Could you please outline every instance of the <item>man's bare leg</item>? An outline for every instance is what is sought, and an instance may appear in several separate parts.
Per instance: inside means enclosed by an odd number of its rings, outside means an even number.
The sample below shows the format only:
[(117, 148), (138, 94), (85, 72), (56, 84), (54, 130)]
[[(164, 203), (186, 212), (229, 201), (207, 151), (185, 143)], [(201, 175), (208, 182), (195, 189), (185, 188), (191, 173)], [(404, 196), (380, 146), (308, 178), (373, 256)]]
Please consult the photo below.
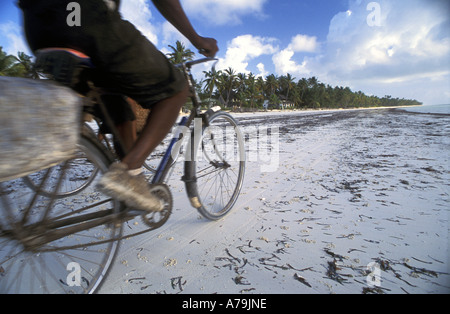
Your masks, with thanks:
[(126, 164), (129, 170), (141, 168), (147, 158), (151, 153), (162, 141), (170, 131), (176, 121), (177, 118), (182, 107), (185, 103), (188, 96), (188, 88), (186, 87), (183, 91), (176, 95), (160, 102), (154, 105), (148, 117), (147, 122), (141, 134), (131, 149), (122, 161), (122, 163)]
[(169, 132), (176, 120), (183, 104), (185, 103), (188, 93), (186, 88), (182, 92), (155, 105), (150, 113), (145, 126), (141, 134), (129, 152), (123, 159), (121, 163), (114, 163), (99, 181), (98, 188), (107, 195), (125, 203), (128, 207), (153, 212), (163, 210), (164, 206), (161, 200), (152, 193), (148, 184), (145, 178), (137, 173), (131, 174), (128, 170), (135, 170), (141, 168), (149, 154), (156, 148)]
[(117, 130), (124, 146), (123, 149), (121, 145), (115, 145), (116, 152), (117, 152), (120, 158), (123, 158), (126, 154), (126, 152), (130, 151), (132, 148), (137, 139), (136, 125), (136, 121), (127, 121), (123, 123), (122, 124), (116, 125)]

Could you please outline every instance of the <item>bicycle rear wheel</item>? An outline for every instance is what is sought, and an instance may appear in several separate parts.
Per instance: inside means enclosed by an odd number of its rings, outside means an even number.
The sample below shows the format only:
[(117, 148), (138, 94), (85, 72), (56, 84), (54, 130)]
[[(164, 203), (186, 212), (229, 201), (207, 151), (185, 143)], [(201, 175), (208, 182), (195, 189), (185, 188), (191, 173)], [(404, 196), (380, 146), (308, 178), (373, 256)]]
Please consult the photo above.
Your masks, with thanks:
[[(31, 188), (21, 178), (14, 180), (0, 183), (0, 293), (94, 293), (105, 277), (113, 261), (119, 245), (118, 239), (122, 233), (122, 224), (109, 223), (104, 224), (92, 218), (100, 212), (109, 213), (120, 213), (121, 204), (108, 198), (95, 189), (99, 175), (89, 180), (89, 184), (77, 193), (71, 193), (63, 198), (57, 187), (65, 187), (66, 181), (77, 180), (86, 175), (86, 164), (69, 160), (58, 166), (58, 171), (47, 175), (41, 173), (32, 177), (36, 180)], [(84, 131), (79, 142), (78, 149), (84, 158), (89, 161), (88, 170), (90, 179), (92, 165), (97, 168), (99, 173), (105, 172), (112, 161), (112, 156), (102, 148), (93, 135)], [(39, 187), (45, 185), (45, 193), (39, 193)], [(50, 187), (54, 187), (53, 196)], [(79, 154), (73, 158), (79, 159)], [(89, 227), (83, 228), (90, 223)]]
[(185, 164), (185, 174), (184, 179), (188, 195), (192, 205), (205, 217), (211, 220), (217, 220), (225, 216), (233, 207), (238, 198), (242, 187), (245, 170), (245, 153), (244, 140), (236, 121), (232, 116), (227, 113), (219, 111), (211, 115), (208, 119), (207, 125), (203, 126), (201, 136), (196, 136), (195, 131), (191, 138), (190, 146), (191, 152), (187, 154)]
[[(23, 177), (24, 183), (30, 188), (39, 193), (48, 197), (52, 197), (54, 185), (60, 176), (64, 165), (65, 167), (65, 174), (68, 178), (62, 181), (64, 184), (59, 189), (56, 194), (56, 198), (65, 198), (76, 194), (80, 192), (90, 185), (97, 175), (98, 171), (98, 168), (86, 158), (85, 154), (82, 150), (78, 150), (76, 157), (68, 161), (69, 165), (65, 164), (60, 164), (51, 168), (42, 170), (27, 176)], [(42, 187), (40, 185), (44, 177), (49, 175), (51, 176)]]

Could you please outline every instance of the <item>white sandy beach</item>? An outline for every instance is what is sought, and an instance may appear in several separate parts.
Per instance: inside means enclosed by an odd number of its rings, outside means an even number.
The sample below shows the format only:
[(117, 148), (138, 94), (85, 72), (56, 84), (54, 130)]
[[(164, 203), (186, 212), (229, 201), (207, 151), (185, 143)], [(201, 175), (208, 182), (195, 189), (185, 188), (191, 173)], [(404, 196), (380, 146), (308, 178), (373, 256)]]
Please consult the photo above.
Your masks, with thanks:
[(276, 126), (280, 129), (278, 171), (261, 173), (261, 164), (269, 162), (263, 158), (248, 162), (243, 192), (233, 211), (221, 221), (210, 222), (203, 218), (189, 205), (180, 176), (182, 164), (178, 165), (171, 182), (175, 202), (173, 214), (165, 226), (149, 234), (124, 240), (112, 270), (101, 288), (100, 293), (146, 293), (232, 294), (365, 293), (450, 293), (449, 242), (450, 180), (450, 116), (408, 113), (395, 109), (307, 112), (283, 114), (237, 114), (245, 132), (259, 125)]

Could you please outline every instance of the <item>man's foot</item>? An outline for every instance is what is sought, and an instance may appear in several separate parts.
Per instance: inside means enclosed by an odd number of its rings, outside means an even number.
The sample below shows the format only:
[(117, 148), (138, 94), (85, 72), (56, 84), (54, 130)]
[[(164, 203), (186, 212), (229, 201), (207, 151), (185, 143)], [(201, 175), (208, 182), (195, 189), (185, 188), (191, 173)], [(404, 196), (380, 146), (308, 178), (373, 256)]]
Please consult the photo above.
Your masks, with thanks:
[(149, 212), (158, 212), (163, 210), (163, 202), (151, 193), (151, 187), (146, 180), (143, 174), (135, 176), (130, 174), (126, 165), (122, 163), (114, 163), (99, 181), (98, 186), (99, 190), (105, 194), (115, 199), (124, 203), (130, 208), (142, 210)]

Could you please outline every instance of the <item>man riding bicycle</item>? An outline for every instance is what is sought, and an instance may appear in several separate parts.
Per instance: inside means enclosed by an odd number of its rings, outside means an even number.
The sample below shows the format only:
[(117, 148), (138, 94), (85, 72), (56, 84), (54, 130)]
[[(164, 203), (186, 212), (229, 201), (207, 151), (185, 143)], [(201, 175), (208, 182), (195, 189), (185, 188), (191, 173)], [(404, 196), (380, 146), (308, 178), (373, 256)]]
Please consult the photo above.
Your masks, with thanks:
[[(67, 22), (67, 7), (71, 0), (19, 0), (19, 5), (23, 11), (26, 37), (33, 52), (43, 48), (58, 47), (75, 49), (89, 56), (99, 73), (103, 74), (101, 83), (118, 93), (128, 96), (137, 102), (144, 108), (151, 109), (147, 122), (139, 137), (137, 137), (134, 124), (135, 117), (132, 108), (123, 102), (109, 105), (112, 116), (124, 144), (125, 153), (120, 163), (113, 164), (100, 181), (99, 188), (106, 194), (134, 208), (149, 211), (158, 211), (162, 209), (161, 203), (150, 191), (150, 187), (142, 174), (142, 166), (146, 159), (170, 131), (188, 95), (188, 87), (183, 74), (174, 67), (163, 54), (130, 23), (122, 19), (119, 12), (120, 0), (76, 0), (81, 9), (80, 26), (70, 26)], [(179, 0), (151, 0), (164, 17), (188, 39), (203, 54), (208, 57), (214, 57), (218, 50), (216, 39), (200, 36), (192, 26), (183, 9)]]

